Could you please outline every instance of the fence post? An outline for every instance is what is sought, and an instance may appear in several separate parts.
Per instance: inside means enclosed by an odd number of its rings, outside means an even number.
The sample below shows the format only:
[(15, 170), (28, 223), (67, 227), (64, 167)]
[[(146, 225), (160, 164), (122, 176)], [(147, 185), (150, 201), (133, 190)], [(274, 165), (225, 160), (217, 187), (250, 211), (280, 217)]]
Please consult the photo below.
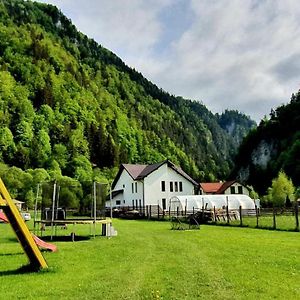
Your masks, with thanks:
[(159, 221), (159, 213), (160, 215), (159, 208), (159, 203), (157, 206), (158, 218)]
[(243, 226), (242, 217), (242, 206), (239, 206), (240, 222), (240, 226), (242, 227)]
[(298, 205), (298, 201), (295, 201), (295, 212), (296, 226), (296, 231), (299, 231), (299, 224), (298, 211), (299, 213)]
[(255, 205), (256, 219), (256, 228), (260, 227), (258, 226), (259, 222), (258, 215), (258, 209), (256, 203)]
[(193, 216), (195, 212), (194, 211), (194, 206), (193, 209)]
[(165, 209), (163, 209), (162, 216), (163, 220), (165, 217)]
[(171, 206), (169, 206), (169, 210), (168, 215), (169, 213), (169, 220), (171, 216)]
[(229, 209), (227, 204), (226, 207), (226, 214), (227, 220), (227, 224), (229, 224)]
[(215, 205), (213, 209), (214, 213), (214, 218), (215, 224), (217, 220), (216, 216), (216, 212)]
[(149, 217), (148, 206), (147, 204), (146, 206), (146, 217), (148, 218)]
[(149, 216), (151, 220), (151, 211), (152, 205), (150, 205), (149, 208)]
[(185, 217), (187, 214), (187, 209), (185, 205)]
[(179, 215), (179, 207), (177, 207), (177, 218)]
[(273, 229), (276, 229), (276, 213), (274, 205), (273, 208)]

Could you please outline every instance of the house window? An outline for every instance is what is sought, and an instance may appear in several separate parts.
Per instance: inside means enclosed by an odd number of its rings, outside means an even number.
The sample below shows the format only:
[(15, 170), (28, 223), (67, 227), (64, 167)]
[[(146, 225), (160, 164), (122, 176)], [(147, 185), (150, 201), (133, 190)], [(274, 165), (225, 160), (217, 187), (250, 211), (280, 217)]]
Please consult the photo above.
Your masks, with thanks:
[(175, 182), (175, 192), (178, 192), (178, 182)]
[(164, 192), (165, 192), (165, 181), (161, 181), (161, 191)]
[(125, 204), (125, 200), (123, 200), (124, 205)]
[(230, 192), (231, 194), (235, 194), (235, 187), (233, 186), (230, 187)]
[(238, 186), (238, 192), (239, 194), (243, 194), (243, 187), (242, 186)]
[(179, 182), (179, 191), (182, 192), (183, 191), (183, 187), (182, 182)]
[(137, 182), (135, 182), (135, 191), (137, 194)]
[(170, 182), (170, 192), (173, 192), (173, 182)]
[(164, 211), (166, 208), (166, 198), (163, 198), (162, 201), (162, 207)]
[(116, 200), (116, 205), (120, 205), (121, 203), (121, 201), (120, 200)]
[(132, 193), (134, 193), (134, 183), (132, 183)]

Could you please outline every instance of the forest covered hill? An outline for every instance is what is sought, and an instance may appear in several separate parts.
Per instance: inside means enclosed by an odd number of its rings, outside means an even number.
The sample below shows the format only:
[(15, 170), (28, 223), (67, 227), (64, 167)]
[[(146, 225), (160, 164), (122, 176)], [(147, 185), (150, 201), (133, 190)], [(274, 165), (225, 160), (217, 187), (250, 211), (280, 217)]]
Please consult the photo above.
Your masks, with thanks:
[[(229, 131), (224, 122), (230, 124), (230, 116), (224, 117), (212, 113), (201, 103), (173, 96), (159, 88), (145, 78), (137, 71), (129, 67), (117, 56), (77, 30), (73, 24), (55, 6), (27, 1), (11, 0), (0, 0), (0, 162), (0, 175), (9, 182), (8, 177), (17, 178), (22, 182), (11, 184), (12, 189), (24, 187), (26, 181), (30, 187), (39, 180), (66, 178), (73, 178), (81, 181), (96, 180), (101, 181), (111, 179), (119, 163), (154, 163), (168, 158), (180, 166), (196, 180), (210, 180), (223, 179), (227, 177), (233, 165), (232, 160), (242, 136), (252, 127), (253, 123), (240, 123), (237, 132)], [(24, 190), (23, 200), (30, 191)]]
[(258, 127), (252, 130), (244, 140), (239, 150), (236, 160), (235, 172), (232, 175), (237, 176), (243, 181), (254, 186), (257, 191), (262, 194), (266, 194), (267, 188), (271, 186), (271, 182), (273, 178), (277, 177), (279, 171), (282, 170), (291, 178), (295, 186), (300, 186), (300, 90), (297, 93), (292, 95), (290, 102), (286, 105), (282, 105), (271, 111), (269, 120), (266, 118), (261, 121)]

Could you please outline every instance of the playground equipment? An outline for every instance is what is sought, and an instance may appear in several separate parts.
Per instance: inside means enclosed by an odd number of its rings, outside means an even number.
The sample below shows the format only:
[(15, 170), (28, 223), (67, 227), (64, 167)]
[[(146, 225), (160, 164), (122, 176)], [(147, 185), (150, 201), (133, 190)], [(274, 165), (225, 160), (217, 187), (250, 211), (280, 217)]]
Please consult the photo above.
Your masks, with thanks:
[(1, 178), (0, 179), (0, 208), (5, 212), (1, 214), (1, 219), (6, 222), (9, 222), (19, 241), (23, 249), (29, 260), (31, 267), (36, 270), (43, 269), (48, 267), (46, 262), (38, 247), (38, 246), (23, 219), (20, 213), (14, 203)]
[[(71, 241), (75, 241), (75, 227), (78, 224), (90, 224), (90, 235), (96, 236), (96, 225), (100, 223), (101, 227), (100, 235), (111, 236), (117, 234), (113, 228), (111, 219), (105, 217), (105, 203), (107, 191), (107, 184), (92, 182), (87, 182), (81, 183), (73, 181), (57, 181), (53, 182), (45, 182), (39, 185), (37, 189), (37, 193), (34, 216), (34, 224), (35, 232), (40, 230), (39, 236), (46, 234), (52, 241), (54, 237), (59, 238), (60, 233), (65, 238), (71, 237)], [(76, 237), (81, 239), (80, 235), (77, 231)]]

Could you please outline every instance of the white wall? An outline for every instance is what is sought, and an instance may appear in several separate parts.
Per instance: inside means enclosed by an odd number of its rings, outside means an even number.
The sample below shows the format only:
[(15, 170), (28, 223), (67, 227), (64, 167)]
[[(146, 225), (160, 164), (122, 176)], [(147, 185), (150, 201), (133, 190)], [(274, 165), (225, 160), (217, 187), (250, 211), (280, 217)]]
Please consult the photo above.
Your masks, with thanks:
[[(133, 207), (133, 202), (135, 207), (150, 205), (157, 205), (159, 204), (162, 209), (162, 199), (166, 199), (166, 210), (168, 207), (170, 198), (176, 195), (194, 195), (194, 186), (192, 183), (172, 169), (168, 167), (166, 163), (143, 179), (145, 181), (134, 181), (125, 169), (123, 170), (119, 179), (114, 188), (114, 190), (124, 190), (124, 192), (117, 195), (112, 199), (112, 207), (125, 206)], [(162, 181), (165, 181), (165, 192), (162, 191)], [(173, 182), (173, 192), (170, 191), (170, 182)], [(180, 191), (180, 181), (182, 184), (182, 191)], [(118, 200), (120, 201), (120, 205), (115, 205)], [(106, 205), (110, 207), (110, 202), (107, 201)], [(177, 184), (177, 192), (175, 188), (175, 181)], [(135, 185), (132, 193), (132, 183)], [(135, 184), (137, 185), (137, 193), (136, 191)]]
[[(250, 196), (249, 195), (249, 190), (247, 188), (240, 184), (236, 182), (234, 183), (224, 191), (224, 195), (225, 194), (227, 195), (232, 194), (231, 191), (231, 187), (234, 187), (235, 191), (235, 194), (242, 194)], [(242, 193), (239, 193), (238, 188), (239, 186), (242, 187)]]
[[(119, 194), (113, 198), (112, 205), (113, 207), (117, 206), (116, 204), (117, 200), (121, 200), (120, 206), (133, 206), (133, 202), (131, 201), (134, 201), (134, 206), (138, 205), (143, 205), (143, 183), (138, 181), (134, 181), (132, 178), (125, 169), (122, 172), (120, 177), (114, 188), (114, 190), (119, 190), (123, 189), (124, 190), (123, 194)], [(132, 189), (132, 184), (134, 185), (133, 188), (133, 192)]]
[[(176, 195), (194, 195), (194, 186), (192, 183), (172, 169), (168, 167), (166, 163), (158, 169), (154, 171), (146, 177), (144, 178), (145, 194), (145, 205), (157, 205), (159, 204), (162, 209), (162, 199), (166, 199), (166, 208), (168, 207), (169, 199)], [(165, 180), (165, 190), (163, 193), (161, 182)], [(173, 192), (170, 191), (170, 182), (173, 182)], [(180, 193), (179, 188), (179, 182), (182, 182), (182, 190)], [(177, 186), (178, 188), (175, 192), (175, 182), (177, 182)]]

